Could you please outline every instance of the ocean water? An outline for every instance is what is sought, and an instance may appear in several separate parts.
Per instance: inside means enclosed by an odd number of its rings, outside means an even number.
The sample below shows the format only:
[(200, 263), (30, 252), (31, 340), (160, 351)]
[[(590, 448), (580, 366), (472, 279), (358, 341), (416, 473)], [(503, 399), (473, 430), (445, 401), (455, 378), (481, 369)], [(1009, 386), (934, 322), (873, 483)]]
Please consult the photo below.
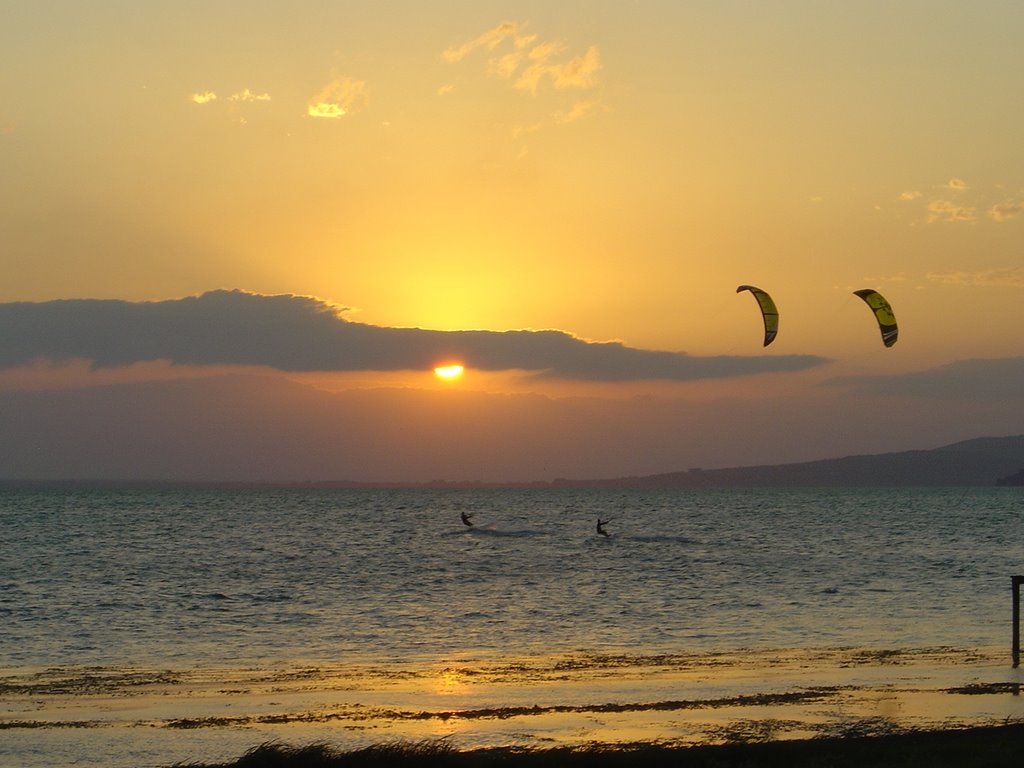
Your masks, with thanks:
[[(887, 489), (883, 490), (268, 490), (3, 492), (0, 499), (0, 665), (214, 664), (273, 659), (415, 658), (464, 648), (500, 652), (637, 649), (654, 652), (760, 647), (981, 645), (1006, 643), (1009, 576), (1024, 569), (1024, 499), (1016, 489)], [(596, 534), (596, 518), (609, 519), (607, 539)], [(462, 525), (461, 512), (473, 514), (473, 528)]]
[[(407, 668), (456, 657), (503, 658), (565, 654), (630, 654), (633, 658), (748, 650), (816, 648), (922, 649), (1006, 646), (1010, 643), (1010, 575), (1024, 573), (1024, 498), (1018, 488), (921, 489), (623, 490), (610, 489), (276, 490), (271, 489), (0, 491), (0, 680), (23, 680), (27, 670), (180, 670), (361, 664)], [(46, 748), (70, 735), (18, 730), (14, 759), (30, 765), (29, 750), (51, 760)], [(608, 520), (608, 538), (597, 534), (596, 519)], [(472, 528), (460, 522), (464, 512), (472, 515)]]

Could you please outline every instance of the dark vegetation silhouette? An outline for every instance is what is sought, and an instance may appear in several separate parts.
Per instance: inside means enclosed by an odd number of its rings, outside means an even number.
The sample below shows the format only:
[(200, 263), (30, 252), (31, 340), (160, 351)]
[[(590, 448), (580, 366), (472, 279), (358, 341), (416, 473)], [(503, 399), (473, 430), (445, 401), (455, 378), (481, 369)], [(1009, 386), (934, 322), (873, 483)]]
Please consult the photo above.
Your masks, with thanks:
[(652, 743), (535, 749), (504, 747), (460, 751), (444, 740), (376, 745), (353, 751), (340, 751), (321, 743), (300, 747), (269, 743), (256, 747), (234, 762), (213, 764), (178, 764), (180, 768), (377, 768), (385, 766), (419, 768), (629, 768), (642, 765), (648, 768), (686, 767), (697, 768), (807, 768), (825, 766), (836, 768), (888, 768), (898, 766), (928, 766), (932, 768), (950, 768), (957, 766), (1018, 767), (1024, 759), (1024, 723), (935, 731), (887, 732), (886, 722), (854, 726), (847, 735), (803, 740), (765, 741), (771, 734), (723, 734), (726, 743), (713, 746), (683, 747)]

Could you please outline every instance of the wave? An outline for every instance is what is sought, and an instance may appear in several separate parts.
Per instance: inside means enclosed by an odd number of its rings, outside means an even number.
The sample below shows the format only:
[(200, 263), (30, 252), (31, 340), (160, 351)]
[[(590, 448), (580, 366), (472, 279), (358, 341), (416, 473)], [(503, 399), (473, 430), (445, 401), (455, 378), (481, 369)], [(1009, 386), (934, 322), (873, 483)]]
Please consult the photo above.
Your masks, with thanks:
[(544, 535), (545, 531), (537, 529), (504, 529), (491, 526), (485, 527), (474, 527), (467, 530), (471, 534), (481, 536), (506, 537), (531, 537)]
[(699, 540), (689, 538), (684, 536), (662, 535), (633, 535), (620, 537), (625, 540), (643, 543), (660, 543), (683, 544), (687, 545), (694, 544), (702, 544)]
[(534, 537), (546, 535), (548, 531), (541, 529), (524, 528), (522, 529), (507, 529), (491, 524), (485, 526), (481, 525), (467, 526), (460, 529), (449, 531), (442, 535), (448, 537), (461, 536), (504, 537)]

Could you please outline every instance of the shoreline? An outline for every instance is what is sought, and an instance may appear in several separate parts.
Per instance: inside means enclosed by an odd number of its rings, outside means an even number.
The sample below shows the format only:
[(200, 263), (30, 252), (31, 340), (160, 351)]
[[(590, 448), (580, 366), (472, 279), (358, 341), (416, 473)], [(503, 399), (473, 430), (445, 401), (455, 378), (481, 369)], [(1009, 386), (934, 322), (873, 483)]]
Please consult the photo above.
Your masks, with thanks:
[[(55, 753), (37, 765), (60, 763), (55, 754), (72, 756), (81, 765), (109, 766), (230, 765), (258, 744), (324, 745), (324, 749), (348, 754), (386, 744), (440, 744), (461, 755), (504, 750), (519, 757), (535, 752), (601, 750), (612, 754), (634, 745), (672, 749), (830, 739), (961, 730), (1024, 722), (1023, 674), (1010, 666), (1005, 649), (925, 648), (817, 648), (678, 654), (578, 653), (516, 657), (463, 654), (442, 659), (393, 662), (268, 664), (220, 668), (145, 669), (136, 667), (0, 668), (0, 762), (51, 747)], [(125, 744), (147, 759), (117, 762)]]

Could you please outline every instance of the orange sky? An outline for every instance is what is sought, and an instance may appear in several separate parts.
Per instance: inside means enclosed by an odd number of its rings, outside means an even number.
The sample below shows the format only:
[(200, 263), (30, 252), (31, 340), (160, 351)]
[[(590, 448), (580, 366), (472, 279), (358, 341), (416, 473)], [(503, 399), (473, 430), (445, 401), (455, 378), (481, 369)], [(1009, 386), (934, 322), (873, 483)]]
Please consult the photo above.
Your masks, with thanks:
[[(0, 10), (0, 239), (0, 307), (75, 298), (157, 303), (228, 289), (260, 296), (311, 297), (342, 309), (344, 321), (375, 327), (498, 331), (552, 329), (587, 342), (618, 342), (629, 350), (750, 358), (762, 373), (672, 380), (621, 365), (618, 379), (537, 375), (549, 366), (516, 359), (443, 383), (418, 362), (407, 370), (290, 371), (292, 379), (335, 392), (379, 388), (591, 398), (602, 404), (647, 397), (686, 409), (694, 402), (822, 400), (842, 410), (833, 379), (845, 378), (851, 412), (862, 404), (849, 382), (936, 380), (947, 401), (876, 402), (879, 411), (919, 415), (855, 440), (807, 430), (805, 455), (922, 446), (984, 430), (1024, 431), (1019, 403), (991, 397), (991, 386), (1010, 375), (1003, 361), (1021, 359), (1024, 222), (1024, 102), (1018, 97), (1024, 6), (1009, 2), (642, 2), (626, 4), (343, 2), (7, 3)], [(0, 388), (9, 391), (238, 371), (232, 358), (170, 365), (141, 356), (104, 369), (40, 347), (34, 364), (0, 347)], [(875, 287), (891, 300), (901, 327), (898, 345), (884, 349), (866, 308), (852, 290)], [(770, 291), (781, 311), (780, 336), (765, 349), (754, 301), (734, 289), (749, 282)], [(634, 469), (662, 470), (667, 460), (703, 463), (690, 446), (677, 456), (636, 427)], [(740, 444), (720, 449), (720, 464), (773, 454)], [(803, 356), (824, 361), (801, 371), (768, 369)], [(279, 364), (258, 360), (254, 370), (273, 373)], [(1001, 402), (1004, 415), (976, 416)]]

